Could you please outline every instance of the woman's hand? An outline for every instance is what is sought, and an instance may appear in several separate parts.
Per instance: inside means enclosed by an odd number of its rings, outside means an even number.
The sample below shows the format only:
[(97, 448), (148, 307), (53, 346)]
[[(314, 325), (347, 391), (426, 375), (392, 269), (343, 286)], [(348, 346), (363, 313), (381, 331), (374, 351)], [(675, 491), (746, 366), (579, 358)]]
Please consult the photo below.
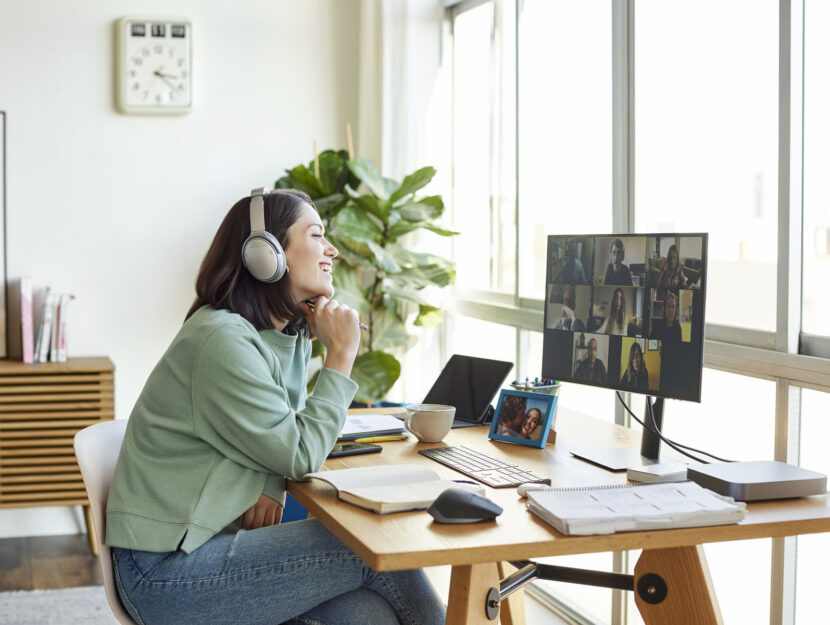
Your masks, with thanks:
[(321, 295), (315, 301), (313, 310), (306, 303), (302, 303), (313, 334), (322, 342), (326, 349), (325, 367), (336, 370), (349, 377), (359, 345), (360, 337), (359, 317), (356, 311), (343, 304)]
[(256, 529), (277, 524), (280, 522), (283, 512), (283, 507), (275, 500), (262, 493), (256, 503), (243, 514), (237, 521), (241, 521), (242, 528), (246, 530)]

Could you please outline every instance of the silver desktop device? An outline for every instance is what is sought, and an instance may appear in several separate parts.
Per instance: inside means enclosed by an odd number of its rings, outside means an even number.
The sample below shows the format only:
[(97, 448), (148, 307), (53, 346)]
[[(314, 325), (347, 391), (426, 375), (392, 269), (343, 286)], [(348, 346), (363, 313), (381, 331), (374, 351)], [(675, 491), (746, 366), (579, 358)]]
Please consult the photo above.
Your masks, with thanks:
[(827, 493), (827, 476), (782, 462), (772, 461), (748, 461), (746, 462), (716, 463), (701, 465), (689, 465), (687, 469), (687, 477), (701, 486), (739, 501), (754, 501), (802, 497)]

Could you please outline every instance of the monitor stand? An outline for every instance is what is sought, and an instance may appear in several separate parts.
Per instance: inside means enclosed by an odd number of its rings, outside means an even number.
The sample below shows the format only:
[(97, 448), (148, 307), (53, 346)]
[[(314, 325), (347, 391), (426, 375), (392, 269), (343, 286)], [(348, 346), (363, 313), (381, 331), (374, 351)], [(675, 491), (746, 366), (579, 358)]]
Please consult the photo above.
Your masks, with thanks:
[[(611, 471), (618, 472), (637, 467), (659, 463), (660, 438), (657, 434), (644, 427), (643, 431), (640, 450), (628, 447), (615, 448), (572, 450), (572, 455)], [(649, 408), (651, 404), (651, 412), (657, 430), (662, 429), (664, 398), (655, 398), (652, 406), (652, 396), (646, 396), (645, 422), (649, 423)]]

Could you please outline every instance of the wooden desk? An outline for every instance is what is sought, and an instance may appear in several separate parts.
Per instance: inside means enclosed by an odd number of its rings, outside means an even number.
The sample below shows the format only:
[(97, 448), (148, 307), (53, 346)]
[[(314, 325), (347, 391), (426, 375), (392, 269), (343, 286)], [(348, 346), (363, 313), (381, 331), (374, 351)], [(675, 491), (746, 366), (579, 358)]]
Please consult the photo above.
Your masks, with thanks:
[[(487, 489), (487, 496), (505, 509), (495, 522), (463, 525), (440, 525), (423, 511), (380, 516), (336, 499), (332, 486), (317, 480), (309, 482), (289, 482), (288, 491), (331, 531), (376, 571), (397, 570), (452, 564), (447, 623), (454, 625), (488, 624), (484, 609), (487, 590), (499, 586), (498, 563), (559, 555), (643, 549), (635, 568), (635, 584), (645, 573), (658, 573), (670, 587), (667, 598), (655, 606), (643, 601), (635, 590), (635, 600), (646, 624), (709, 625), (723, 623), (701, 548), (702, 543), (784, 536), (830, 531), (830, 506), (826, 496), (750, 504), (744, 521), (734, 525), (587, 536), (565, 536), (527, 512), (515, 489)], [(559, 411), (557, 445), (541, 450), (487, 440), (487, 428), (479, 427), (453, 430), (444, 442), (448, 444), (465, 444), (513, 461), (552, 479), (552, 486), (584, 486), (625, 482), (624, 473), (611, 473), (572, 457), (567, 451), (577, 447), (607, 447), (639, 444), (637, 433), (615, 425)], [(420, 444), (412, 437), (408, 441), (385, 443), (383, 453), (328, 460), (325, 469), (393, 463), (424, 463), (451, 480), (461, 475), (418, 454), (417, 450), (438, 444)]]

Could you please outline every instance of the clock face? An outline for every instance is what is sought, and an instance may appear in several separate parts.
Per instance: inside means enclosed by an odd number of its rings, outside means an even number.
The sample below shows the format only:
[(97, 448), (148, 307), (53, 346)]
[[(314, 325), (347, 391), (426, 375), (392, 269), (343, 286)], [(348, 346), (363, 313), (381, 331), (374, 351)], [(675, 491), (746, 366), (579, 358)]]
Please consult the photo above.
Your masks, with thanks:
[(118, 63), (117, 68), (119, 75), (117, 101), (118, 109), (126, 113), (186, 113), (192, 106), (191, 47), (191, 24), (184, 20), (125, 18), (118, 21)]

